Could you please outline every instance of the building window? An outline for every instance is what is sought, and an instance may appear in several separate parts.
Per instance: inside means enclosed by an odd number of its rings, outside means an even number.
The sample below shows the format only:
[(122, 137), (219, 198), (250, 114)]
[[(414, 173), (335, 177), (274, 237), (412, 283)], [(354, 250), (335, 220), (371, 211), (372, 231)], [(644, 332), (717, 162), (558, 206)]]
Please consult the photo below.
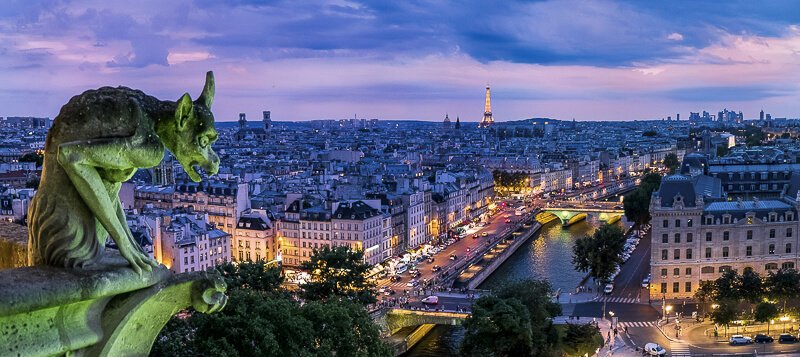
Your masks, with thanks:
[(712, 248), (708, 247), (706, 248), (705, 249), (705, 258), (711, 258), (712, 256)]
[(746, 256), (752, 256), (752, 246), (746, 246)]
[(711, 217), (707, 217), (706, 219), (706, 223), (707, 225), (711, 225), (713, 222), (713, 218)]
[(668, 220), (663, 220), (663, 228), (668, 228)]
[(692, 259), (692, 249), (687, 249), (686, 252), (686, 259)]
[(677, 293), (679, 292), (679, 288), (680, 288), (679, 282), (674, 282), (673, 285), (673, 293)]
[(674, 258), (672, 258), (676, 260), (680, 259), (680, 249), (674, 249)]
[(788, 254), (792, 252), (792, 248), (791, 243), (787, 243), (785, 247), (785, 253), (787, 253)]
[(707, 274), (714, 273), (715, 271), (714, 267), (712, 266), (706, 266), (701, 268), (701, 273), (703, 274)]
[(668, 234), (663, 234), (662, 237), (662, 243), (667, 244), (668, 242)]
[(706, 232), (705, 236), (705, 240), (708, 242), (712, 241), (712, 232)]
[(722, 254), (723, 258), (727, 258), (729, 255), (729, 248), (727, 247), (723, 247)]
[(748, 230), (746, 234), (746, 239), (751, 240), (753, 237), (753, 232), (752, 230)]
[(662, 255), (662, 260), (667, 260), (668, 258), (668, 250), (664, 249), (662, 251), (661, 257)]
[(731, 266), (720, 266), (719, 269), (719, 273), (724, 273), (731, 270)]
[(778, 267), (777, 263), (767, 263), (765, 266), (765, 270), (777, 270), (778, 268)]
[(768, 249), (768, 253), (771, 254), (775, 254), (775, 244), (769, 244)]
[(769, 232), (769, 238), (775, 238), (775, 229), (770, 229)]
[(693, 233), (687, 233), (686, 236), (686, 242), (688, 243), (692, 243), (693, 241)]
[(675, 233), (674, 238), (674, 243), (680, 243), (681, 240), (680, 233)]
[(792, 237), (792, 228), (787, 228), (786, 231), (786, 237)]
[(785, 262), (783, 263), (782, 264), (782, 269), (794, 269), (794, 262)]
[(674, 268), (673, 271), (673, 275), (678, 276), (680, 275), (680, 268)]
[(666, 277), (667, 275), (667, 270), (666, 268), (662, 268), (661, 271), (661, 275), (662, 277)]
[(692, 291), (692, 283), (690, 282), (685, 282), (685, 292), (689, 293), (690, 292)]
[(667, 283), (661, 283), (661, 289), (660, 289), (662, 294), (666, 293), (667, 291)]
[(691, 275), (692, 273), (692, 268), (685, 268), (685, 274), (687, 275)]
[(676, 219), (675, 222), (675, 228), (680, 228), (681, 226), (681, 221), (678, 219)]
[(692, 219), (688, 219), (687, 222), (687, 227), (691, 228), (693, 226), (693, 222)]
[(723, 239), (724, 241), (728, 241), (729, 239), (729, 233), (730, 232), (727, 231), (723, 232)]

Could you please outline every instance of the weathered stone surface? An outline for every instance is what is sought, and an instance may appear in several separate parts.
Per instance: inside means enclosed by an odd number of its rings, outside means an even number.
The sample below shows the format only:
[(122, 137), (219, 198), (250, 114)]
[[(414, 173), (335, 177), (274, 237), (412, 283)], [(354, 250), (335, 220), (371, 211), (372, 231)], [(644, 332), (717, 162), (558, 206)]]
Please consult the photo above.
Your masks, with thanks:
[(15, 223), (0, 221), (0, 270), (27, 266), (27, 247), (28, 231), (25, 226)]
[(90, 90), (72, 98), (55, 118), (46, 138), (42, 176), (38, 192), (31, 202), (28, 213), (30, 230), (28, 243), (30, 264), (74, 268), (81, 268), (96, 263), (109, 236), (113, 239), (121, 254), (135, 271), (150, 270), (157, 266), (138, 245), (127, 225), (119, 198), (121, 183), (131, 178), (138, 168), (154, 167), (162, 160), (166, 149), (170, 150), (192, 180), (197, 181), (201, 178), (195, 167), (200, 166), (213, 175), (217, 172), (220, 160), (210, 146), (217, 138), (213, 115), (210, 110), (214, 94), (213, 72), (207, 72), (205, 89), (194, 103), (187, 92), (176, 102), (159, 100), (140, 91), (122, 87)]
[(128, 356), (147, 355), (155, 338), (167, 320), (179, 310), (192, 306), (199, 311), (214, 312), (222, 308), (226, 302), (225, 285), (219, 276), (203, 272), (175, 274), (162, 266), (140, 276), (127, 267), (127, 262), (115, 253), (104, 257), (100, 264), (93, 269), (78, 270), (41, 266), (30, 267), (0, 271), (0, 356), (49, 356), (74, 352), (79, 355), (96, 356)]

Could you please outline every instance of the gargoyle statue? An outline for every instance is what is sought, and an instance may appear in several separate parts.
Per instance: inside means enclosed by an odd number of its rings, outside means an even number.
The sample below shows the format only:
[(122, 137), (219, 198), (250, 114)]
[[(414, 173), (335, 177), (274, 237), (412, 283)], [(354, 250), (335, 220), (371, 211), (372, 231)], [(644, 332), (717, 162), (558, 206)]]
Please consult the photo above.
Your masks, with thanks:
[(217, 138), (211, 106), (214, 95), (214, 76), (208, 71), (204, 88), (199, 98), (193, 102), (187, 92), (176, 102), (159, 100), (140, 91), (124, 87), (106, 87), (87, 91), (73, 98), (63, 107), (55, 119), (46, 139), (43, 169), (39, 189), (29, 208), (29, 237), (28, 256), (30, 264), (78, 268), (90, 266), (99, 260), (108, 235), (114, 240), (121, 254), (139, 275), (144, 270), (150, 271), (158, 264), (150, 259), (135, 240), (127, 224), (119, 198), (121, 183), (131, 178), (138, 168), (148, 168), (158, 165), (168, 148), (194, 182), (201, 181), (196, 165), (213, 175), (218, 171), (219, 159), (210, 146)]

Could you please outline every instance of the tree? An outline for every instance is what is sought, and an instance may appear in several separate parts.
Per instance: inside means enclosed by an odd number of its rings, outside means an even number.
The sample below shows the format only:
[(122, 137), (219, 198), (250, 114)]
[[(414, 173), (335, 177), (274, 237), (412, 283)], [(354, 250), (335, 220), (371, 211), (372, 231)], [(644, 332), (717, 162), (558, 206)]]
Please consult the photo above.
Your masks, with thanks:
[(778, 317), (779, 313), (778, 307), (775, 304), (767, 302), (761, 302), (756, 305), (754, 311), (754, 319), (755, 321), (768, 324), (768, 329), (767, 334), (769, 334), (769, 322), (774, 319)]
[(274, 267), (266, 267), (263, 262), (243, 263), (237, 266), (228, 264), (218, 267), (229, 286), (229, 300), (224, 310), (214, 314), (195, 314), (190, 311), (172, 318), (156, 340), (151, 355), (156, 356), (329, 356), (392, 356), (390, 348), (381, 341), (378, 327), (359, 303), (342, 298), (330, 298), (323, 301), (309, 301), (302, 303), (274, 282), (281, 280)]
[(364, 262), (364, 255), (362, 251), (354, 251), (345, 245), (332, 248), (324, 245), (321, 249), (313, 249), (313, 254), (309, 260), (302, 263), (301, 268), (310, 273), (311, 277), (310, 281), (300, 286), (303, 290), (302, 296), (309, 300), (324, 300), (336, 297), (342, 297), (365, 304), (375, 303), (374, 284), (365, 277), (371, 267)]
[(273, 292), (278, 290), (283, 281), (282, 269), (277, 266), (267, 266), (264, 260), (259, 260), (254, 262), (246, 261), (236, 263), (238, 264), (228, 263), (215, 267), (225, 280), (229, 289), (237, 288), (240, 289), (247, 289), (265, 292)]
[(534, 354), (539, 355), (544, 355), (556, 348), (559, 343), (559, 337), (558, 332), (552, 322), (552, 318), (561, 315), (561, 305), (552, 299), (553, 293), (552, 287), (548, 281), (544, 280), (534, 280), (528, 279), (508, 283), (499, 288), (495, 293), (497, 297), (504, 299), (515, 299), (520, 301), (526, 308), (529, 313), (529, 319), (531, 327), (531, 337), (534, 344)]
[(466, 318), (462, 324), (465, 330), (465, 335), (461, 347), (461, 354), (465, 356), (533, 356), (533, 342), (531, 334), (530, 315), (525, 306), (518, 300), (514, 298), (504, 299), (495, 296), (487, 295), (477, 299), (472, 308), (472, 315)]
[(38, 153), (39, 152), (30, 152), (21, 156), (18, 160), (20, 162), (32, 162), (36, 163), (37, 166), (42, 166), (43, 162), (43, 155)]
[(714, 300), (718, 302), (723, 301), (733, 301), (737, 302), (741, 299), (743, 294), (740, 288), (740, 278), (736, 270), (729, 270), (725, 272), (718, 278), (714, 282), (714, 291), (715, 293)]
[(625, 196), (623, 202), (623, 207), (628, 220), (642, 224), (650, 220), (649, 209), (652, 192), (659, 188), (662, 176), (657, 173), (649, 173), (643, 176), (637, 189)]
[(625, 240), (624, 235), (621, 229), (614, 225), (604, 224), (590, 236), (586, 236), (578, 239), (573, 248), (573, 257), (572, 261), (576, 270), (583, 272), (589, 272), (590, 276), (599, 281), (607, 281), (618, 265), (622, 263), (622, 259), (620, 255), (624, 249)]
[(783, 309), (785, 312), (786, 302), (787, 300), (798, 296), (800, 289), (800, 275), (796, 269), (779, 269), (776, 273), (770, 272), (766, 280), (767, 292), (771, 298), (783, 301)]
[(726, 336), (727, 334), (727, 329), (729, 324), (737, 319), (738, 315), (737, 304), (733, 301), (721, 301), (715, 309), (711, 313), (711, 320), (716, 324), (725, 326)]
[(705, 305), (705, 303), (713, 300), (716, 294), (714, 281), (705, 280), (700, 282), (699, 288), (695, 292), (694, 297), (701, 305)]
[(759, 274), (750, 269), (746, 269), (741, 276), (738, 277), (738, 280), (736, 285), (741, 297), (751, 303), (756, 303), (763, 298), (764, 294), (762, 279)]
[(670, 174), (674, 174), (680, 163), (676, 154), (672, 153), (670, 153), (665, 155), (663, 165), (668, 169)]
[(720, 145), (716, 147), (716, 156), (718, 157), (722, 157), (728, 154), (730, 150), (729, 149), (726, 145)]
[[(596, 350), (603, 345), (602, 337), (599, 333), (599, 329), (596, 325), (588, 324), (567, 324), (564, 333), (564, 341), (562, 350), (569, 355), (574, 356), (593, 355)], [(600, 337), (598, 342), (597, 336)]]

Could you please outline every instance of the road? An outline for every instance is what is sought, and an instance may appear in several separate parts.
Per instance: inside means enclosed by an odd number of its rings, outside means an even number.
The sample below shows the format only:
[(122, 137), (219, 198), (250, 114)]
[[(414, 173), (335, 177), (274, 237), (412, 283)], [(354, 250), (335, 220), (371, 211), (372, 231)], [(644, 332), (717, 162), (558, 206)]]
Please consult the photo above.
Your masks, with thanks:
[[(508, 199), (505, 209), (491, 217), (488, 225), (477, 230), (469, 230), (470, 234), (448, 246), (438, 253), (432, 256), (433, 262), (424, 260), (416, 265), (417, 269), (422, 275), (415, 280), (422, 281), (429, 281), (432, 287), (439, 284), (440, 278), (454, 271), (456, 267), (460, 267), (475, 254), (478, 249), (486, 246), (497, 239), (499, 233), (511, 229), (517, 221), (528, 216), (515, 216), (514, 209), (521, 204)], [(404, 292), (411, 292), (414, 288), (407, 285), (412, 278), (407, 272), (399, 275), (401, 280), (393, 282), (388, 279), (382, 279), (377, 282), (378, 287), (388, 287), (395, 291), (395, 294), (389, 295), (382, 294), (378, 298), (387, 299), (402, 296)], [(432, 272), (433, 266), (438, 266), (442, 269), (437, 272)], [(455, 261), (450, 258), (451, 254), (457, 255)], [(488, 237), (481, 237), (482, 233), (487, 233)], [(507, 218), (512, 222), (506, 223)]]

